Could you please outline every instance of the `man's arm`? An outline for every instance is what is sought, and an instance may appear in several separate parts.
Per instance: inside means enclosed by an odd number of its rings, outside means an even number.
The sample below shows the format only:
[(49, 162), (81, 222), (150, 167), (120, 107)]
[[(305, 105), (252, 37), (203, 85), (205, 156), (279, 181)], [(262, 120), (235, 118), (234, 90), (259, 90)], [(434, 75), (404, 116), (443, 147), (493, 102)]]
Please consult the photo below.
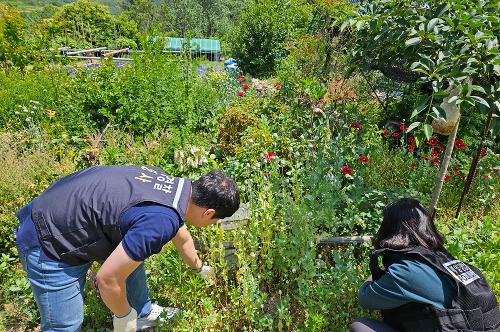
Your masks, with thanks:
[(172, 240), (176, 248), (178, 253), (186, 264), (193, 269), (200, 269), (203, 264), (197, 254), (192, 237), (187, 228), (185, 224), (181, 227), (180, 227), (176, 235)]
[(101, 298), (108, 308), (117, 316), (124, 316), (129, 312), (130, 306), (127, 299), (126, 284), (126, 278), (142, 263), (133, 260), (127, 255), (121, 243), (120, 243), (112, 253), (106, 260), (100, 269), (97, 274), (97, 281)]

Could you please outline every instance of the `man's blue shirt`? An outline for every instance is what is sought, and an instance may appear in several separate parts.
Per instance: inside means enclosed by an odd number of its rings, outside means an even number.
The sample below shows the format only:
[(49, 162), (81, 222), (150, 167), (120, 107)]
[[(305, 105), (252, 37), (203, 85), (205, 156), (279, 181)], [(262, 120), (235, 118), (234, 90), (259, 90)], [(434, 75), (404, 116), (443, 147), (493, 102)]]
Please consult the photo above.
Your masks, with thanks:
[(392, 309), (411, 302), (426, 303), (434, 306), (438, 308), (450, 308), (452, 300), (456, 291), (454, 284), (446, 275), (421, 261), (411, 258), (400, 256), (387, 269), (386, 274), (376, 281), (368, 281), (364, 283), (359, 292), (359, 303), (363, 308), (371, 310), (377, 310)]
[[(119, 223), (122, 236), (123, 234), (122, 243), (124, 249), (130, 258), (136, 261), (142, 261), (152, 255), (160, 252), (163, 246), (173, 238), (183, 223), (177, 213), (171, 208), (153, 203), (145, 202), (132, 207), (126, 210), (123, 214)], [(31, 218), (31, 203), (21, 209), (18, 213), (20, 224), (16, 236), (16, 243), (20, 251), (25, 251), (35, 247), (40, 247), (34, 224)], [(51, 260), (42, 252), (41, 259), (46, 260)]]

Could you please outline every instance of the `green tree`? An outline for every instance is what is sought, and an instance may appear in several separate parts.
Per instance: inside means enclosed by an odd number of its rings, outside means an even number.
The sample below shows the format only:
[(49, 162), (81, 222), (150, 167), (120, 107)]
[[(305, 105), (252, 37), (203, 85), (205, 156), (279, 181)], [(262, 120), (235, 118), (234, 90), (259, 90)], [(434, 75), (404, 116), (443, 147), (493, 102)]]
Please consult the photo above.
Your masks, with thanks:
[(78, 47), (104, 46), (108, 45), (114, 36), (114, 21), (108, 7), (88, 0), (77, 0), (79, 1), (62, 6), (53, 17), (45, 21), (46, 31), (53, 40), (59, 45)]
[(251, 2), (244, 10), (240, 21), (229, 40), (233, 55), (237, 57), (243, 70), (257, 76), (268, 76), (274, 73), (276, 61), (286, 54), (285, 47), (285, 43), (290, 36), (297, 30), (303, 28), (305, 23), (302, 7), (303, 5), (298, 2), (277, 0), (264, 0)]
[(24, 35), (25, 29), (25, 24), (24, 20), (18, 11), (11, 7), (0, 4), (0, 60), (3, 64), (5, 70), (10, 63), (23, 69), (29, 61), (29, 48)]
[(123, 9), (126, 16), (137, 24), (137, 28), (142, 32), (148, 32), (151, 26), (157, 21), (158, 11), (158, 6), (151, 0), (124, 0), (121, 6)]

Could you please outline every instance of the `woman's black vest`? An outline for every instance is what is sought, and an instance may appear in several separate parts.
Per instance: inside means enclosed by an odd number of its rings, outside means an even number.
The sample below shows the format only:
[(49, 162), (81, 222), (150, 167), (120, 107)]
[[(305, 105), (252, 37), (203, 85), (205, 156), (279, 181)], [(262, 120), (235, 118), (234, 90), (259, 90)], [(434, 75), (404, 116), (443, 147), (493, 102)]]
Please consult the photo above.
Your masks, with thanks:
[[(441, 309), (428, 304), (416, 303), (411, 303), (392, 309), (381, 311), (384, 322), (390, 325), (397, 330), (406, 332), (461, 331), (500, 331), (500, 313), (495, 296), (481, 272), (474, 267), (457, 260), (447, 252), (437, 251), (433, 252), (423, 247), (417, 247), (406, 250), (397, 250), (383, 249), (374, 251), (370, 259), (370, 270), (375, 281), (386, 272), (379, 267), (378, 256), (383, 256), (383, 265), (387, 268), (393, 261), (395, 254), (402, 255), (422, 261), (448, 276), (455, 286), (456, 293), (452, 301), (451, 308)], [(429, 287), (436, 287), (436, 285), (429, 285)]]
[(184, 220), (191, 191), (191, 180), (168, 176), (159, 168), (151, 166), (94, 166), (67, 176), (53, 184), (32, 202), (32, 217), (41, 246), (48, 257), (74, 265), (95, 261), (105, 261), (122, 239), (119, 222), (124, 211), (133, 206), (143, 202), (151, 202), (173, 208), (178, 214), (180, 219)]

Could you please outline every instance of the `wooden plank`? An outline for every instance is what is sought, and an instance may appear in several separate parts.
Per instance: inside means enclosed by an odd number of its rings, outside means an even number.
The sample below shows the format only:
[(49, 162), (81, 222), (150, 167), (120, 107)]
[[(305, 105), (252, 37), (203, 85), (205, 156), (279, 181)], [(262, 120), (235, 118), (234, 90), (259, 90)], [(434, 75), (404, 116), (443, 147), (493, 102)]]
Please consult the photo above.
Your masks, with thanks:
[(105, 53), (102, 54), (103, 57), (107, 57), (112, 55), (117, 54), (124, 52), (126, 52), (130, 49), (129, 48), (125, 48), (123, 49), (115, 50)]
[(372, 240), (372, 236), (368, 235), (364, 236), (356, 236), (338, 237), (326, 238), (318, 239), (317, 244), (320, 245), (337, 245), (355, 243), (360, 243), (369, 242)]
[[(103, 60), (103, 58), (101, 57), (83, 56), (60, 56), (58, 57), (63, 57), (76, 59), (87, 60)], [(134, 59), (130, 58), (112, 58), (113, 61), (131, 61)]]
[(99, 50), (105, 49), (104, 47), (100, 47), (100, 48), (89, 49), (73, 51), (65, 53), (67, 54), (65, 55), (74, 55), (83, 53), (94, 52), (101, 51)]

